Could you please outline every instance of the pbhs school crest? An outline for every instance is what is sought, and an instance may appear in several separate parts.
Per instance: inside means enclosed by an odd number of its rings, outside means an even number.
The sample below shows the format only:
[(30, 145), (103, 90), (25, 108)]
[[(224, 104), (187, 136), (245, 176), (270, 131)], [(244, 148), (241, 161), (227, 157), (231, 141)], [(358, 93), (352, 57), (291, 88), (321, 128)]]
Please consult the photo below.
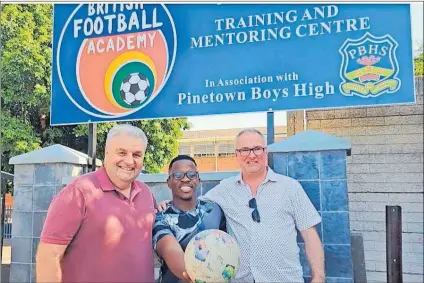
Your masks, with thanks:
[(355, 40), (351, 39), (347, 39), (339, 50), (342, 56), (342, 62), (340, 72), (340, 76), (343, 81), (340, 85), (340, 90), (343, 95), (348, 96), (356, 95), (364, 98), (371, 97), (376, 97), (386, 93), (393, 93), (399, 90), (401, 84), (401, 80), (397, 76), (399, 72), (399, 67), (396, 55), (396, 51), (398, 44), (391, 36), (387, 34), (381, 37), (377, 37), (367, 32), (364, 36)]

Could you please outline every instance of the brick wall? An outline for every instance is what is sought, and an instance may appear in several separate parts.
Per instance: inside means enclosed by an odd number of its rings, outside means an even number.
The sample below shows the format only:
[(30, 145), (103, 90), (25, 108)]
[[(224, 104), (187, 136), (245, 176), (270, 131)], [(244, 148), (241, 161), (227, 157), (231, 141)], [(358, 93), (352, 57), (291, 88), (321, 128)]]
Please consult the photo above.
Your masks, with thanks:
[(416, 78), (417, 103), (413, 105), (390, 106), (318, 111), (307, 111), (307, 129), (314, 129), (347, 139), (352, 142), (352, 155), (347, 159), (348, 185), (351, 216), (350, 221), (352, 233), (359, 234), (363, 236), (366, 274), (368, 281), (386, 282), (385, 205), (398, 205), (402, 206), (403, 234), (403, 260), (404, 282), (423, 282), (423, 140), (423, 85), (424, 78)]

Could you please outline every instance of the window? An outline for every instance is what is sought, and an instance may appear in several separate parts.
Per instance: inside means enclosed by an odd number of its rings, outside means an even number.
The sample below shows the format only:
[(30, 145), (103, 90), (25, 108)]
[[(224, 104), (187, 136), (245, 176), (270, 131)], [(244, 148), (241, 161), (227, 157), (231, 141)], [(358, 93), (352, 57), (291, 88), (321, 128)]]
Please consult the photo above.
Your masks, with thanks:
[(190, 155), (190, 145), (180, 145), (179, 148), (179, 154), (184, 155)]
[(224, 144), (219, 144), (218, 151), (218, 155), (221, 156), (234, 156), (235, 154), (235, 145), (232, 143), (222, 143)]
[(215, 156), (215, 147), (213, 143), (208, 143), (206, 144), (195, 144), (194, 147), (194, 156), (197, 157), (211, 157)]

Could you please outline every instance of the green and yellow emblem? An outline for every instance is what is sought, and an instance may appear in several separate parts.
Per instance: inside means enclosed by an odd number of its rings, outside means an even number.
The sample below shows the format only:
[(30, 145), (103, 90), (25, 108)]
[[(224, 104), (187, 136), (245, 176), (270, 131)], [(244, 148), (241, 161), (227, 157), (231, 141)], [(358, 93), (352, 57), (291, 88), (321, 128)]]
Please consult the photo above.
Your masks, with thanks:
[(401, 82), (397, 76), (399, 72), (399, 67), (395, 52), (398, 44), (389, 34), (379, 37), (374, 36), (367, 32), (364, 36), (355, 40), (347, 39), (339, 50), (342, 56), (342, 62), (340, 72), (342, 82), (340, 85), (340, 91), (343, 95), (350, 96), (354, 95), (366, 98), (379, 96), (385, 93), (393, 93), (399, 90)]

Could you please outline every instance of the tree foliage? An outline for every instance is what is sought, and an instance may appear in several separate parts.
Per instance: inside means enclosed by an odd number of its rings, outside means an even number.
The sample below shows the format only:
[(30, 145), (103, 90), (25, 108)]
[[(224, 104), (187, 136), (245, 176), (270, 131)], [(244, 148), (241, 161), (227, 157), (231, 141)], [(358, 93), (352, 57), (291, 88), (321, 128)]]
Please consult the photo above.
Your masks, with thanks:
[(414, 59), (414, 70), (415, 76), (424, 76), (424, 45), (423, 43), (417, 52), (417, 56)]
[[(87, 125), (78, 125), (54, 127), (49, 125), (50, 117), (51, 78), (52, 64), (52, 18), (53, 6), (49, 4), (2, 4), (1, 9), (0, 36), (1, 48), (1, 130), (1, 145), (2, 149), (1, 170), (10, 172), (14, 169), (8, 164), (10, 157), (54, 144), (61, 144), (87, 153), (88, 129)], [(158, 172), (178, 151), (178, 138), (182, 135), (182, 131), (190, 126), (185, 118), (177, 119), (162, 119), (130, 122), (145, 131), (150, 141), (145, 161), (146, 171), (151, 172)], [(98, 123), (98, 156), (102, 158), (103, 154), (106, 132), (116, 123)]]
[(47, 114), (50, 99), (51, 45), (51, 5), (2, 5), (0, 29), (1, 43), (1, 89), (2, 107), (1, 116), (2, 170), (11, 171), (8, 160), (12, 156), (34, 150), (40, 147), (45, 139), (42, 134), (44, 130), (40, 122), (40, 117)]

